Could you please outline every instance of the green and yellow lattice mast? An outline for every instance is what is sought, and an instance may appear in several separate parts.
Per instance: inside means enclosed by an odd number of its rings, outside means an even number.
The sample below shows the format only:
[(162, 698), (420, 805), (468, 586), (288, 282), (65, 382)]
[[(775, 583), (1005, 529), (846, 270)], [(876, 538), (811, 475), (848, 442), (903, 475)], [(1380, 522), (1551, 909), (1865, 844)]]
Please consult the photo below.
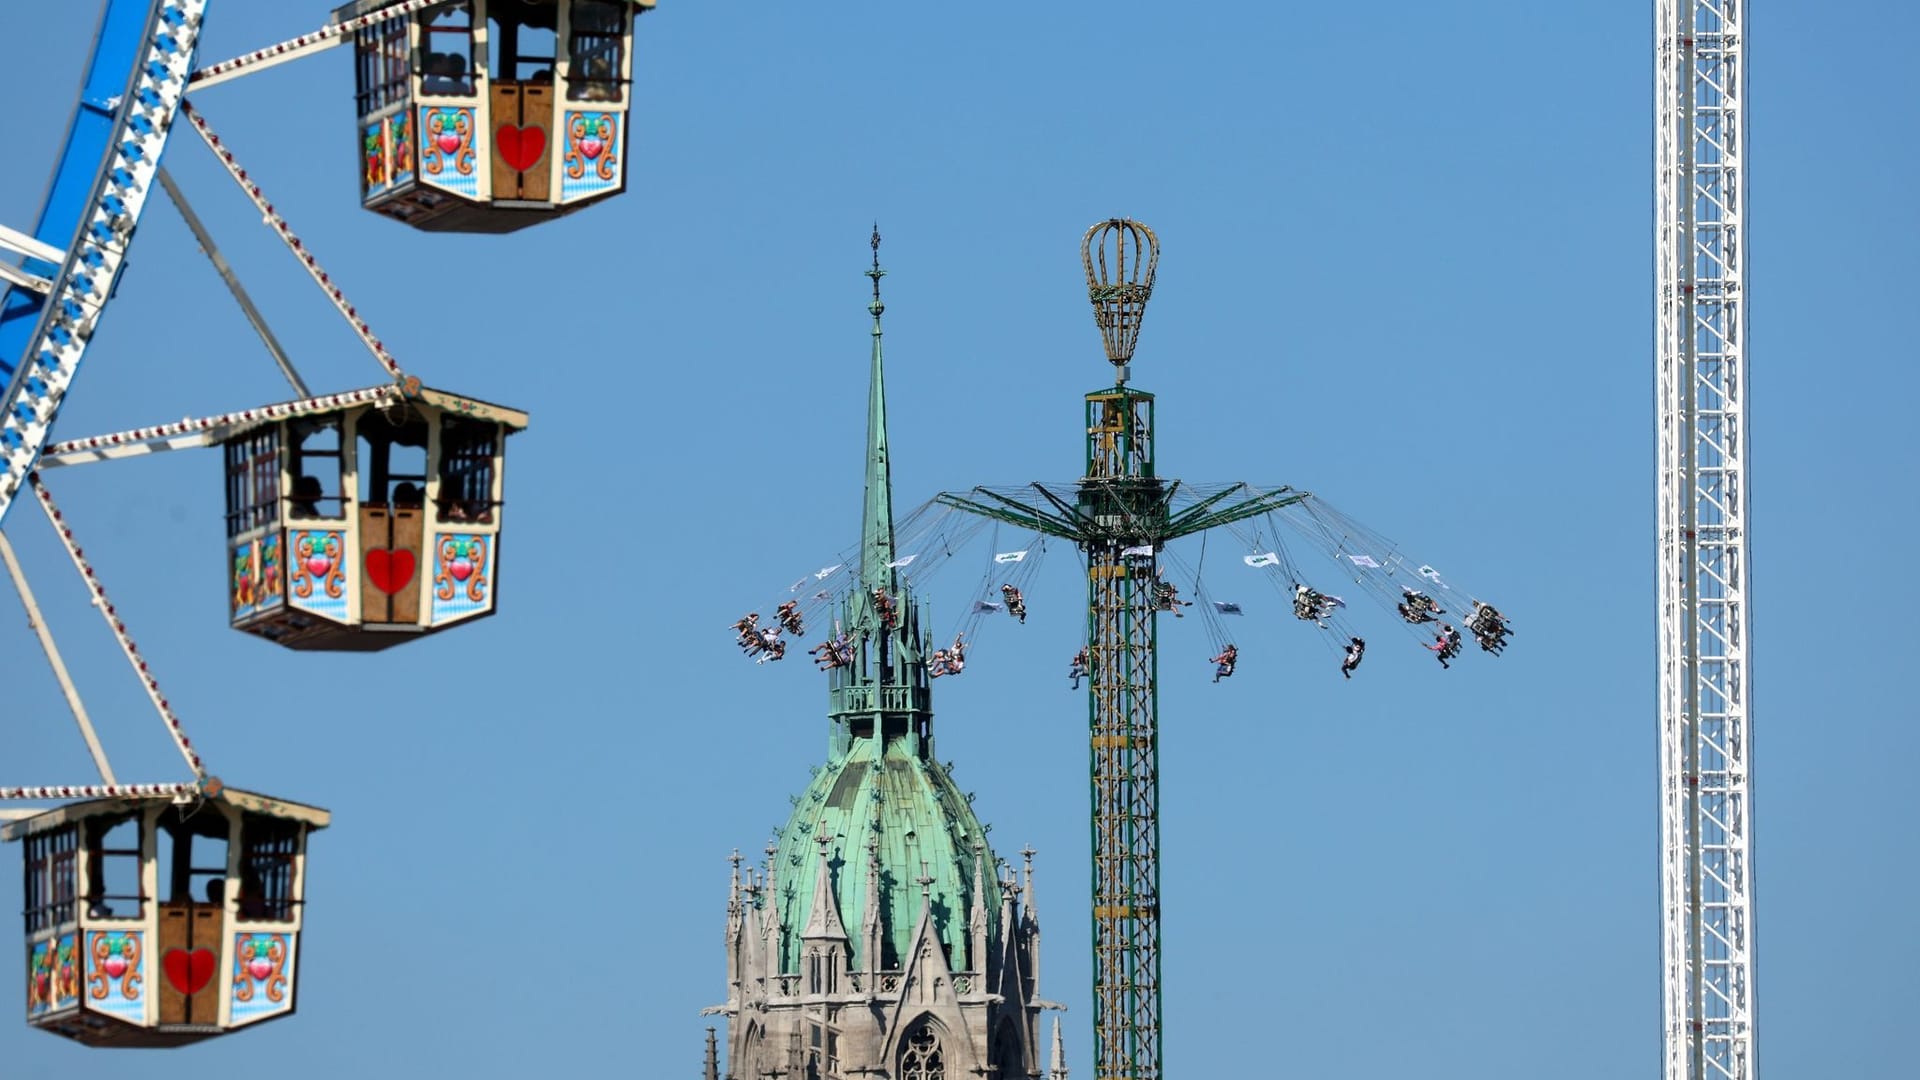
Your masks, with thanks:
[(1107, 359), (1115, 367), (1115, 384), (1085, 396), (1085, 476), (1070, 490), (1038, 483), (1012, 491), (981, 488), (938, 496), (944, 504), (1073, 541), (1084, 550), (1088, 567), (1090, 782), (1092, 811), (1095, 1080), (1159, 1080), (1162, 1075), (1157, 672), (1157, 554), (1166, 542), (1293, 504), (1307, 496), (1285, 488), (1263, 492), (1239, 483), (1174, 509), (1179, 482), (1161, 480), (1155, 472), (1154, 395), (1128, 386), (1131, 361), (1157, 266), (1158, 241), (1151, 229), (1131, 220), (1113, 219), (1090, 227), (1082, 242), (1082, 260)]

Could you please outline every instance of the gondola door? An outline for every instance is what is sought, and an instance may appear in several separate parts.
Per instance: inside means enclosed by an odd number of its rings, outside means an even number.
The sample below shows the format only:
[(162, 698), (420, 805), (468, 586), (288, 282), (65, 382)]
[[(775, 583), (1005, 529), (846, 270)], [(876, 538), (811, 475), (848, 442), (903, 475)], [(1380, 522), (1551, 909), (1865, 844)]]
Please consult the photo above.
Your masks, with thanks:
[(212, 905), (185, 902), (159, 905), (160, 1023), (164, 1025), (185, 1024), (218, 1024), (218, 973), (221, 942), (222, 911)]
[(423, 514), (419, 507), (362, 505), (360, 530), (365, 571), (362, 576), (361, 607), (363, 622), (411, 624), (419, 621), (420, 581), (422, 565)]
[(420, 579), (424, 568), (424, 500), (428, 469), (429, 427), (422, 417), (411, 411), (388, 414), (368, 410), (356, 420), (359, 499), (358, 532), (361, 559), (360, 618), (363, 624), (418, 624), (420, 611)]
[(491, 89), (490, 116), (494, 127), (492, 188), (495, 199), (548, 202), (551, 190), (551, 140), (553, 121), (554, 87), (549, 83), (494, 83)]

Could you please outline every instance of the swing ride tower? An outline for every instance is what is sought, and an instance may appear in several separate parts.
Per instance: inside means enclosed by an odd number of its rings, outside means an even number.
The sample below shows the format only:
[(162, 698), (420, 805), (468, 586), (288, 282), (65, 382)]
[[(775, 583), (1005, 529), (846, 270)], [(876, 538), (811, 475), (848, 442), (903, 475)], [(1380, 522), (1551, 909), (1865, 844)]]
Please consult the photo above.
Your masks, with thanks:
[(1279, 509), (1308, 497), (1288, 488), (1260, 491), (1239, 483), (1174, 509), (1180, 481), (1159, 478), (1154, 464), (1154, 395), (1128, 386), (1131, 362), (1157, 265), (1158, 243), (1153, 231), (1136, 221), (1113, 219), (1090, 227), (1082, 242), (1082, 260), (1107, 359), (1115, 369), (1114, 385), (1085, 395), (1086, 475), (1073, 486), (1034, 484), (1015, 490), (979, 488), (937, 497), (945, 505), (1072, 541), (1084, 551), (1088, 570), (1088, 656), (1094, 972), (1095, 1080), (1158, 1080), (1162, 1077), (1158, 740), (1156, 622), (1159, 612), (1157, 554), (1166, 542)]
[(1753, 1080), (1755, 1074), (1749, 639), (1746, 498), (1745, 0), (1655, 0), (1655, 97), (1658, 636), (1663, 1025), (1663, 1080)]

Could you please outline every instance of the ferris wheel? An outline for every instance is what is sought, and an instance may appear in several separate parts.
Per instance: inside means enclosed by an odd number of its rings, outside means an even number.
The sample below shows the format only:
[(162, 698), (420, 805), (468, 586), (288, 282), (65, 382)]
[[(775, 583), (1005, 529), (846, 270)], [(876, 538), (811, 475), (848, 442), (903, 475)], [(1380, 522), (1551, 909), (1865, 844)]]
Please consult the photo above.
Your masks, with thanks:
[[(25, 846), (28, 1023), (94, 1046), (179, 1046), (292, 1013), (299, 966), (309, 835), (330, 823), (326, 810), (228, 787), (206, 768), (41, 473), (181, 448), (218, 448), (225, 460), (227, 594), (232, 627), (291, 649), (374, 651), (458, 627), (496, 611), (507, 436), (527, 427), (524, 412), (422, 384), (391, 353), (188, 93), (343, 44), (356, 50), (353, 153), (339, 162), (357, 173), (362, 207), (423, 231), (509, 232), (558, 217), (624, 191), (634, 22), (655, 0), (355, 0), (315, 31), (215, 64), (198, 66), (198, 44), (213, 0), (104, 0), (80, 94), (43, 203), (29, 229), (0, 222), (0, 522), (15, 527), (35, 514), (9, 515), (23, 491), (50, 524), (183, 759), (188, 780), (123, 784), (115, 774), (10, 541), (0, 532), (0, 554), (100, 773), (100, 783), (0, 787), (0, 801), (61, 804), (0, 811), (0, 838)], [(54, 439), (57, 423), (156, 186), (174, 202), (293, 391), (286, 401), (82, 438)], [(381, 368), (379, 383), (316, 395), (295, 368), (161, 160), (174, 132), (190, 132), (205, 146)]]

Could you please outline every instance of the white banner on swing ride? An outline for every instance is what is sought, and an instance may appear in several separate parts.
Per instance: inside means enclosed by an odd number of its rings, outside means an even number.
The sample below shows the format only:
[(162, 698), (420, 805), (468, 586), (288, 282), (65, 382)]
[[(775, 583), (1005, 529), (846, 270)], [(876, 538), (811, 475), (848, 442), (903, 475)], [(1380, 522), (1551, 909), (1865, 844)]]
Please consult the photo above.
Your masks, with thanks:
[(902, 568), (907, 566), (917, 559), (917, 553), (907, 555), (886, 564), (888, 568)]
[(790, 586), (788, 591), (791, 593), (796, 593), (809, 581), (809, 576), (804, 576)]
[(1154, 553), (1154, 548), (1151, 544), (1128, 547), (1123, 549), (1121, 553), (1123, 557), (1128, 556), (1146, 556), (1151, 557)]
[(842, 568), (843, 564), (835, 564), (817, 571), (813, 576), (815, 580), (823, 580)]
[(1242, 606), (1236, 602), (1212, 601), (1213, 605), (1220, 615), (1244, 615)]
[(998, 553), (994, 556), (994, 563), (1017, 563), (1023, 560), (1028, 554), (1028, 550), (1021, 550), (1012, 552)]
[(1248, 567), (1259, 568), (1278, 565), (1281, 561), (1277, 554), (1272, 551), (1243, 557), (1243, 561)]
[(1422, 564), (1417, 571), (1418, 575), (1431, 581), (1443, 587), (1447, 587), (1441, 579), (1440, 572), (1431, 566)]
[(1373, 568), (1378, 568), (1382, 565), (1368, 555), (1361, 554), (1359, 555), (1350, 555), (1346, 556), (1356, 567)]
[(1003, 605), (996, 602), (982, 600), (975, 603), (973, 610), (976, 613), (991, 613), (998, 612), (1003, 610)]

